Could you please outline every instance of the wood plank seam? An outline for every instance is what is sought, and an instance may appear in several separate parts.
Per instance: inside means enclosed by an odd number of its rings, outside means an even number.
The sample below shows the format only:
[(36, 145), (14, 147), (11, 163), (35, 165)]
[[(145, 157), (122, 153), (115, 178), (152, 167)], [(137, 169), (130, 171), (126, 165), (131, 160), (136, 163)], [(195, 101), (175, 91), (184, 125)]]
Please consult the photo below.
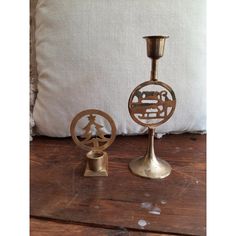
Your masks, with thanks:
[(107, 225), (91, 223), (86, 223), (84, 222), (63, 220), (47, 217), (38, 216), (30, 215), (30, 218), (42, 220), (56, 222), (66, 224), (71, 224), (76, 225), (87, 226), (97, 228), (109, 229), (116, 230), (120, 230), (125, 232), (132, 231), (136, 232), (153, 233), (164, 234), (169, 235), (184, 236), (199, 236), (201, 235), (189, 234), (182, 234), (170, 232), (156, 231), (145, 229), (145, 230), (127, 227), (122, 227), (111, 225)]

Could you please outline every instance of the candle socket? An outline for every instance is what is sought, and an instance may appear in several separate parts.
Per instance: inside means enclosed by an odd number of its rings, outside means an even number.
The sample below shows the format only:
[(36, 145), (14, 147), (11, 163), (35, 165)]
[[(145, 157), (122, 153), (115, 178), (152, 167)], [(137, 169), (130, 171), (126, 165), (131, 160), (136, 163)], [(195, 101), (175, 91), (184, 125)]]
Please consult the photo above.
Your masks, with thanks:
[(156, 81), (157, 79), (157, 68), (156, 64), (158, 59), (162, 57), (164, 53), (165, 41), (169, 36), (145, 36), (144, 39), (146, 39), (147, 47), (147, 56), (152, 59), (152, 66), (150, 78), (151, 81)]
[(168, 36), (145, 36), (144, 39), (146, 39), (147, 47), (147, 56), (152, 59), (156, 59), (156, 60), (163, 56), (164, 52), (165, 42), (165, 40), (170, 37)]
[(87, 161), (85, 170), (84, 175), (85, 176), (108, 176), (108, 156), (106, 152), (98, 151), (91, 151), (87, 153), (86, 157)]

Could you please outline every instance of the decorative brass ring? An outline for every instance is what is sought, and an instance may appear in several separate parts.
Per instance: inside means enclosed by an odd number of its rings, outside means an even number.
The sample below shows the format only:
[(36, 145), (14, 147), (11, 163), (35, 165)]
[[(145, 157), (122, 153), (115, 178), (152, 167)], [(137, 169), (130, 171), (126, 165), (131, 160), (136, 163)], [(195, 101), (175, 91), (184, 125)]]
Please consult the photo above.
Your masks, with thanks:
[[(89, 110), (85, 110), (77, 114), (73, 119), (70, 126), (70, 131), (73, 141), (81, 148), (87, 151), (91, 151), (89, 150), (96, 151), (100, 151), (104, 150), (110, 146), (114, 141), (116, 136), (116, 128), (115, 123), (111, 117), (106, 113), (102, 111), (94, 109), (87, 109)], [(79, 120), (84, 117), (89, 115), (99, 115), (108, 121), (109, 124), (111, 128), (111, 136), (107, 142), (103, 145), (96, 147), (86, 146), (88, 145), (83, 144), (82, 141), (79, 140), (76, 134), (76, 126)]]
[[(154, 128), (166, 122), (172, 115), (175, 109), (176, 105), (176, 98), (174, 92), (170, 86), (160, 81), (156, 81), (150, 80), (151, 81), (146, 81), (137, 86), (132, 92), (129, 98), (128, 105), (129, 112), (131, 116), (134, 121), (142, 126), (153, 128)], [(161, 119), (160, 121), (152, 123), (145, 123), (139, 120), (135, 115), (134, 109), (133, 106), (133, 101), (135, 94), (137, 94), (138, 91), (144, 87), (148, 86), (149, 85), (158, 85), (162, 87), (168, 91), (171, 95), (171, 99), (173, 100), (169, 100), (169, 104), (171, 105), (171, 111), (166, 115), (162, 118), (158, 118), (160, 119)], [(140, 108), (140, 110), (144, 109), (145, 108)], [(157, 119), (157, 118), (153, 118), (153, 119)], [(143, 119), (145, 119), (144, 117)], [(151, 119), (150, 117), (149, 119)]]

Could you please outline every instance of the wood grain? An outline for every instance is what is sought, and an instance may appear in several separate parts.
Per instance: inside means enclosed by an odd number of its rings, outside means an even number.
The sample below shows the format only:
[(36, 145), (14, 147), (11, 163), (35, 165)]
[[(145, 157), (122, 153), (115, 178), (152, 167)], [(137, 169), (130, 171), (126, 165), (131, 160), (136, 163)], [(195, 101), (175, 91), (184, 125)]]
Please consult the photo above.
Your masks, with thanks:
[(30, 235), (33, 236), (71, 236), (79, 235), (90, 236), (176, 236), (173, 234), (164, 234), (152, 233), (129, 231), (128, 230), (124, 228), (116, 229), (107, 229), (101, 228), (82, 225), (74, 224), (62, 223), (37, 219), (31, 218), (30, 223), (31, 221)]
[[(85, 164), (85, 152), (77, 148), (70, 138), (56, 139), (41, 137), (35, 138), (31, 145), (31, 215), (33, 216), (59, 220), (72, 223), (92, 224), (104, 228), (114, 228), (119, 227), (129, 230), (140, 230), (144, 232), (187, 235), (205, 235), (205, 198), (206, 194), (205, 177), (206, 168), (205, 161), (206, 152), (205, 147), (206, 135), (195, 135), (186, 134), (182, 135), (167, 135), (155, 142), (156, 151), (159, 156), (170, 163), (173, 169), (170, 176), (162, 180), (154, 180), (142, 178), (132, 175), (128, 169), (129, 160), (145, 154), (147, 136), (118, 137), (113, 145), (107, 150), (109, 155), (109, 176), (96, 178), (83, 177), (82, 175)], [(143, 220), (147, 223), (143, 227), (138, 223)], [(161, 210), (160, 214), (154, 210), (159, 208)]]

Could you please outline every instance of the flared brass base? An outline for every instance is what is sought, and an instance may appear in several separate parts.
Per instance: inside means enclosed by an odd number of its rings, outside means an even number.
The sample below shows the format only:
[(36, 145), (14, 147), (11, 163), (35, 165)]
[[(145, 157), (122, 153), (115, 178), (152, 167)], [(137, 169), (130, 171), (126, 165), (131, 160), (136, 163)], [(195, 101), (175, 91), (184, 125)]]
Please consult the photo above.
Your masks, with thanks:
[(148, 137), (148, 145), (146, 153), (144, 157), (140, 157), (133, 160), (129, 163), (129, 167), (132, 173), (139, 176), (148, 178), (157, 179), (161, 179), (167, 177), (171, 172), (171, 166), (165, 161), (157, 157), (156, 158), (154, 147), (154, 135), (155, 131), (154, 128), (149, 128)]
[(161, 179), (167, 177), (171, 172), (171, 166), (165, 161), (159, 158), (153, 159), (152, 159), (145, 157), (140, 157), (138, 158), (133, 160), (129, 163), (129, 167), (133, 174), (144, 177), (149, 178), (157, 179)]

